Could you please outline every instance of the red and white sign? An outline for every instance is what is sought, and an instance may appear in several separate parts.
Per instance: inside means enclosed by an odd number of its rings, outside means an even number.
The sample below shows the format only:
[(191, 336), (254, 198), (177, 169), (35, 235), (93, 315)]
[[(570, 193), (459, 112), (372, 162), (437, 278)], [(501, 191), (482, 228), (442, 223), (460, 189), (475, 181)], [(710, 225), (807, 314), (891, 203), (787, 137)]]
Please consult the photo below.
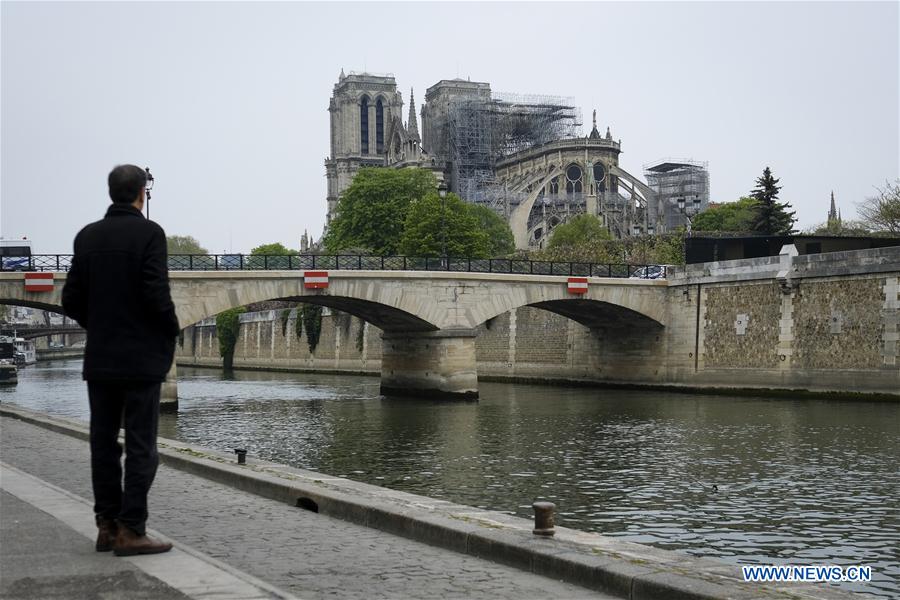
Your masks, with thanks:
[(53, 273), (45, 273), (40, 272), (36, 273), (24, 273), (25, 289), (26, 292), (52, 292), (54, 289), (54, 282)]
[(570, 277), (568, 280), (568, 292), (571, 294), (583, 294), (587, 293), (588, 289), (588, 279), (585, 277)]
[(304, 274), (304, 289), (324, 289), (328, 287), (328, 271), (306, 271)]

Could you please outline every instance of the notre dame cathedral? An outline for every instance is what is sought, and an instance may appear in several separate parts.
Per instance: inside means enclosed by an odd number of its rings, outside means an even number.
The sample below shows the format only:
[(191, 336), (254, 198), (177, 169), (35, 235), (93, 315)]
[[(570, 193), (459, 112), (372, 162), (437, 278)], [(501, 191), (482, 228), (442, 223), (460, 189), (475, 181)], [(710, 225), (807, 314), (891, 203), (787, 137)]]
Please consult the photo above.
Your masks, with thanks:
[(609, 127), (601, 135), (594, 114), (592, 131), (583, 137), (580, 111), (564, 98), (544, 96), (492, 95), (490, 84), (459, 79), (442, 80), (427, 89), (421, 111), (417, 114), (412, 90), (404, 123), (403, 98), (392, 75), (341, 72), (330, 101), (330, 155), (325, 161), (327, 181), (327, 220), (333, 217), (341, 192), (348, 187), (359, 168), (370, 166), (397, 168), (413, 166), (431, 170), (442, 188), (458, 194), (466, 201), (485, 204), (509, 221), (518, 249), (541, 248), (554, 227), (572, 216), (585, 213), (597, 215), (615, 237), (666, 232), (690, 222), (690, 216), (706, 208), (709, 198), (707, 165), (690, 161), (664, 161), (644, 168), (648, 184), (618, 167), (622, 143), (613, 139)]

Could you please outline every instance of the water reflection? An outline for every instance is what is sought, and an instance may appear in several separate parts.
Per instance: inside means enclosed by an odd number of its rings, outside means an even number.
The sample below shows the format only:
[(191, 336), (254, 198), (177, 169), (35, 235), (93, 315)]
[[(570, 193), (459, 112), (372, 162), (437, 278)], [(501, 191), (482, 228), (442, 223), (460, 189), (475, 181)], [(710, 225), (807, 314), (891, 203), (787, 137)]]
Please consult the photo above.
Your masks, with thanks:
[[(732, 398), (483, 383), (479, 403), (452, 403), (380, 398), (376, 378), (241, 372), (227, 378), (215, 371), (180, 369), (180, 413), (162, 418), (160, 435), (225, 450), (243, 446), (258, 457), (452, 501), (530, 517), (532, 500), (548, 499), (560, 506), (559, 524), (741, 563), (862, 564), (872, 565), (878, 582), (853, 589), (900, 595), (900, 527), (897, 498), (900, 487), (900, 405), (886, 403)], [(0, 390), (0, 399), (49, 412), (86, 419), (86, 398), (76, 362), (25, 368), (17, 390)]]

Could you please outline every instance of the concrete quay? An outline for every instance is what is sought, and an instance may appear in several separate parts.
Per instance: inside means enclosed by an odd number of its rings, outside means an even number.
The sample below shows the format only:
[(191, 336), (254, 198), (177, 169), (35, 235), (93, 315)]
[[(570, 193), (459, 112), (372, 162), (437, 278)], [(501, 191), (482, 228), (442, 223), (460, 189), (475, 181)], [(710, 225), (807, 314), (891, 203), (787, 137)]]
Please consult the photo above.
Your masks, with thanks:
[[(554, 538), (535, 537), (527, 520), (248, 458), (247, 465), (237, 466), (234, 456), (179, 442), (160, 439), (160, 456), (162, 464), (151, 498), (151, 524), (175, 539), (272, 585), (275, 592), (307, 597), (426, 598), (516, 598), (751, 599), (836, 599), (861, 597), (825, 584), (760, 585), (741, 581), (739, 567), (559, 527)], [(86, 425), (5, 405), (0, 408), (0, 446), (3, 462), (83, 497), (90, 497)]]

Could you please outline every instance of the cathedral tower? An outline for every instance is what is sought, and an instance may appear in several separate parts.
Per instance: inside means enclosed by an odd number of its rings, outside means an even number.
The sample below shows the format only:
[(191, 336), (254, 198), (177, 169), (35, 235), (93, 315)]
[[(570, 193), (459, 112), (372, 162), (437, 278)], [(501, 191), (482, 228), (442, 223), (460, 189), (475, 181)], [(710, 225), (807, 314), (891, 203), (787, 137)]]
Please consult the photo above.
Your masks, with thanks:
[(342, 70), (329, 104), (330, 122), (330, 156), (325, 160), (327, 183), (327, 223), (333, 216), (341, 192), (349, 186), (359, 168), (367, 166), (384, 166), (386, 162), (386, 143), (390, 138), (393, 119), (402, 115), (402, 99), (392, 75), (359, 74), (352, 72), (346, 76)]

